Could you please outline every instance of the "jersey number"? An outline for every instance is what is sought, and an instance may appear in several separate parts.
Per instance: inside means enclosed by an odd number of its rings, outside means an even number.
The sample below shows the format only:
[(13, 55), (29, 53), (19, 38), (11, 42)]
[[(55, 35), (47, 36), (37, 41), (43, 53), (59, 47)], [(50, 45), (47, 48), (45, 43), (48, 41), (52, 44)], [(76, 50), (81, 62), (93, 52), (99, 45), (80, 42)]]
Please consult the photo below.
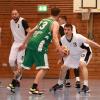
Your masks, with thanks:
[(49, 22), (43, 22), (41, 26), (39, 27), (40, 29), (41, 30), (45, 28), (48, 23)]

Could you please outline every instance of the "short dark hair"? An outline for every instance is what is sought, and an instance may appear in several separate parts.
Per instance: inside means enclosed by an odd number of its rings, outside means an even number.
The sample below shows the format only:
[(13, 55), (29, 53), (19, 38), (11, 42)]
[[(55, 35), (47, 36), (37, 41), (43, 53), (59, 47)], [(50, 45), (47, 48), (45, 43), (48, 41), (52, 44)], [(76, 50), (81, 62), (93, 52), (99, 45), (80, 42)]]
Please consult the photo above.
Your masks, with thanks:
[(16, 11), (19, 12), (17, 9), (12, 9), (12, 11)]
[(65, 16), (60, 16), (59, 18), (64, 19), (67, 23), (67, 17)]
[(66, 27), (70, 27), (72, 31), (72, 28), (73, 30), (72, 24), (67, 23), (67, 24), (64, 25), (64, 29)]
[(56, 7), (52, 7), (54, 8), (51, 8), (51, 15), (54, 16), (58, 16), (60, 12), (60, 9)]

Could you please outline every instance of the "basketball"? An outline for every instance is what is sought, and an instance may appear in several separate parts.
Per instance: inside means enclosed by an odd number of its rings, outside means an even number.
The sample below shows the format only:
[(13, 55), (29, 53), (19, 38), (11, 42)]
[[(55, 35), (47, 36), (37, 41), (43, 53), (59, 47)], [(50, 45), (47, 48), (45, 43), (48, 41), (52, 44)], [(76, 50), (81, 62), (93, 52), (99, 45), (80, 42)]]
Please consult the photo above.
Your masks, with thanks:
[(65, 52), (66, 53), (62, 54), (62, 57), (68, 56), (70, 51), (69, 50), (67, 47), (67, 46), (62, 45), (61, 47)]

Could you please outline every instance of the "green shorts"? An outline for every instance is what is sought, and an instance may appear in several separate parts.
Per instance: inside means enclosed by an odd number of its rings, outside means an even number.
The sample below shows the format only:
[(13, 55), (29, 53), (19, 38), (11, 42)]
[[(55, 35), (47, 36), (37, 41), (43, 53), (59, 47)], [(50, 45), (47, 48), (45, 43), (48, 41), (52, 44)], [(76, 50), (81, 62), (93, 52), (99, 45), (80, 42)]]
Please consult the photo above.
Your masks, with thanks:
[(22, 64), (21, 63), (21, 67), (25, 68), (26, 69), (31, 69), (32, 65), (34, 64), (36, 67), (36, 69), (49, 69), (48, 62), (48, 57), (46, 53), (42, 52), (35, 51), (31, 49), (27, 48), (25, 52), (24, 60)]

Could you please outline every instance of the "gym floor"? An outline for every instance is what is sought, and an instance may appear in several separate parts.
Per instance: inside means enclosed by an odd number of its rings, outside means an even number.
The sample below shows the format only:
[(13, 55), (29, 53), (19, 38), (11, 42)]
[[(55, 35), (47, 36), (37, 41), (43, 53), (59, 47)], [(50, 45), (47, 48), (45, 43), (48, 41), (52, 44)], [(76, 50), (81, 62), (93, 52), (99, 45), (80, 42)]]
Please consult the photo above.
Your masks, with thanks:
[(44, 94), (40, 95), (30, 95), (28, 92), (30, 87), (31, 87), (33, 79), (22, 79), (21, 83), (21, 87), (16, 89), (15, 93), (12, 93), (6, 89), (6, 86), (10, 83), (11, 79), (6, 78), (2, 79), (4, 78), (0, 78), (0, 100), (100, 100), (100, 80), (89, 80), (89, 85), (91, 92), (89, 93), (80, 93), (79, 95), (78, 91), (79, 90), (75, 88), (75, 83), (74, 79), (72, 80), (71, 81), (71, 87), (69, 88), (64, 87), (62, 90), (56, 91), (54, 94), (53, 90), (51, 93), (49, 90), (53, 85), (57, 83), (57, 79), (44, 79), (39, 86), (40, 89), (44, 91)]

